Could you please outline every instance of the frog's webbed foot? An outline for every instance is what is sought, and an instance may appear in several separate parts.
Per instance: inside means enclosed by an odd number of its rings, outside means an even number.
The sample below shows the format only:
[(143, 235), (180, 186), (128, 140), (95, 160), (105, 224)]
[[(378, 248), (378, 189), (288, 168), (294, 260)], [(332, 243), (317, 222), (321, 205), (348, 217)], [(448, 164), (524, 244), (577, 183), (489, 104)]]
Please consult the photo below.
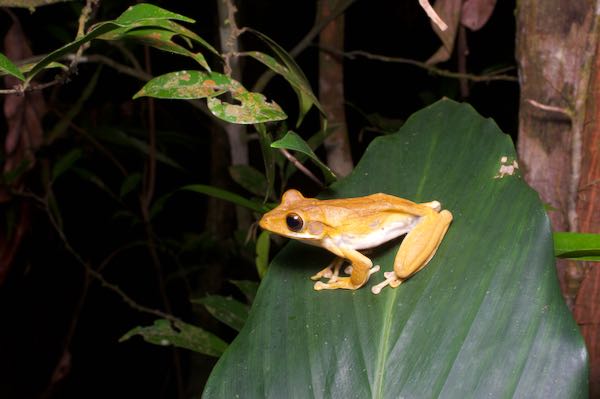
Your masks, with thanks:
[(320, 280), (322, 278), (326, 278), (330, 279), (329, 282), (333, 282), (337, 280), (341, 267), (344, 262), (343, 258), (338, 257), (332, 261), (329, 265), (314, 275), (309, 278), (314, 281)]
[(379, 294), (383, 288), (387, 286), (388, 285), (393, 288), (395, 288), (401, 284), (403, 280), (398, 277), (395, 273), (396, 272), (390, 271), (392, 272), (385, 272), (383, 277), (387, 278), (382, 282), (372, 287), (371, 290), (373, 294)]

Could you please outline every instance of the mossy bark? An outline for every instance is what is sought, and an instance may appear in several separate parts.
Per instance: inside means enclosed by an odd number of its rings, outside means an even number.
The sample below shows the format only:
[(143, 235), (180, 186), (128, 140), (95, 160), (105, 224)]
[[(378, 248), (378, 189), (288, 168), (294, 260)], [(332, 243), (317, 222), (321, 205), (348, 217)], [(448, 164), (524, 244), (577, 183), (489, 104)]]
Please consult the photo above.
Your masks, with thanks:
[[(519, 0), (517, 6), (517, 55), (521, 88), (518, 151), (525, 178), (540, 194), (542, 200), (555, 208), (549, 214), (555, 231), (600, 232), (600, 209), (597, 205), (600, 197), (600, 166), (598, 158), (600, 151), (600, 82), (598, 54), (598, 14), (600, 0)], [(600, 269), (573, 262), (559, 262), (558, 267), (560, 282), (567, 302), (572, 309), (586, 339), (591, 361), (590, 397), (600, 397), (600, 325), (595, 315), (600, 313)]]

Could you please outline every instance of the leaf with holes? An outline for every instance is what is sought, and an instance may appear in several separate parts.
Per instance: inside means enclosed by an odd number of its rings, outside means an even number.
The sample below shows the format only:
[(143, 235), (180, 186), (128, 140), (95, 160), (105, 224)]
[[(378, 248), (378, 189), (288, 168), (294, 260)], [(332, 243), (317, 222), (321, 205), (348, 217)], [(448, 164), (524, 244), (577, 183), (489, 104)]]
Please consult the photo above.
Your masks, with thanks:
[(201, 71), (192, 71), (182, 71), (172, 72), (153, 78), (142, 87), (133, 97), (134, 98), (145, 96), (166, 99), (195, 99), (208, 97), (221, 94), (227, 91), (237, 90), (241, 87), (240, 83), (222, 74), (215, 72), (208, 73)]
[(208, 107), (212, 114), (221, 119), (231, 123), (244, 124), (255, 124), (283, 120), (287, 119), (287, 115), (283, 111), (278, 104), (266, 100), (265, 96), (259, 93), (245, 91), (241, 92), (231, 92), (234, 99), (240, 102), (240, 104), (232, 104), (226, 101), (222, 101), (215, 97), (209, 97), (207, 100)]
[[(420, 202), (439, 200), (455, 217), (441, 246), (429, 265), (397, 288), (385, 288), (380, 295), (371, 294), (370, 287), (384, 279), (381, 272), (372, 275), (366, 286), (358, 290), (315, 291), (309, 277), (333, 259), (328, 251), (296, 242), (289, 243), (274, 259), (263, 280), (244, 328), (219, 360), (205, 388), (203, 398), (261, 397), (270, 398), (318, 397), (337, 398), (463, 398), (468, 397), (583, 398), (587, 396), (587, 355), (584, 342), (559, 290), (554, 263), (552, 237), (549, 221), (537, 194), (523, 182), (517, 170), (500, 176), (503, 160), (517, 158), (512, 142), (491, 120), (482, 118), (469, 106), (444, 99), (412, 116), (397, 133), (374, 139), (351, 175), (332, 186), (326, 197), (344, 198), (384, 192)], [(373, 251), (369, 256), (386, 271), (391, 270), (398, 240)]]

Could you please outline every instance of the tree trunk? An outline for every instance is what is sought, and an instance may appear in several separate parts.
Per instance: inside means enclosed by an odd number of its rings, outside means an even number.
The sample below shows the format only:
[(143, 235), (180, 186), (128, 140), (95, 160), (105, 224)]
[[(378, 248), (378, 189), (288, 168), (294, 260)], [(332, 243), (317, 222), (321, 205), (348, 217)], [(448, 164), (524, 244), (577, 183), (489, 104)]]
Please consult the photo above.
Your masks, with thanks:
[[(586, 121), (582, 138), (583, 150), (581, 162), (581, 174), (577, 207), (580, 231), (587, 232), (600, 233), (600, 73), (600, 48), (597, 43), (595, 54), (593, 73), (591, 77), (590, 93), (586, 113)], [(600, 261), (593, 264), (589, 262), (583, 270), (583, 280), (576, 298), (574, 313), (586, 341), (591, 358), (590, 397), (600, 397)]]
[[(345, 112), (344, 95), (344, 73), (342, 57), (325, 50), (332, 49), (337, 53), (343, 51), (344, 45), (344, 15), (341, 14), (326, 26), (321, 32), (319, 38), (319, 44), (323, 50), (319, 54), (319, 99), (327, 115), (329, 127), (332, 131), (324, 142), (327, 153), (327, 163), (334, 173), (340, 177), (348, 175), (353, 170), (353, 164), (348, 136)], [(330, 15), (337, 5), (335, 0), (321, 0), (318, 4), (319, 19), (323, 19)]]
[[(554, 208), (549, 214), (554, 230), (592, 232), (600, 230), (600, 212), (598, 208), (600, 169), (598, 161), (600, 104), (600, 77), (598, 73), (598, 28), (596, 11), (600, 5), (599, 0), (520, 0), (517, 6), (517, 56), (521, 86), (518, 150), (524, 177), (540, 194), (542, 201)], [(559, 279), (567, 303), (574, 311), (590, 351), (591, 373), (590, 397), (600, 396), (600, 348), (597, 343), (600, 334), (598, 321), (600, 312), (600, 276), (597, 267), (586, 273), (586, 267), (581, 262), (562, 262), (558, 264)]]

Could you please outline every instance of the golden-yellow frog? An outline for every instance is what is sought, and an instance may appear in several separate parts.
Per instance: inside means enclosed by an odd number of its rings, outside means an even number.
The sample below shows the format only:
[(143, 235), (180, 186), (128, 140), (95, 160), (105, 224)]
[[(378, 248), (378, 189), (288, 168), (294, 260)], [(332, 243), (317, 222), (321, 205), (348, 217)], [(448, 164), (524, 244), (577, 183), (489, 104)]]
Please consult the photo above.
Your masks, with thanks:
[[(263, 215), (259, 223), (262, 228), (277, 234), (327, 249), (338, 256), (332, 263), (310, 278), (317, 281), (327, 277), (328, 282), (316, 281), (314, 290), (331, 289), (358, 289), (368, 281), (370, 275), (379, 270), (379, 266), (374, 266), (370, 259), (358, 251), (376, 247), (401, 235), (407, 234), (399, 248), (395, 258), (393, 271), (384, 273), (385, 281), (372, 287), (372, 292), (378, 294), (385, 286), (389, 285), (394, 288), (427, 265), (437, 250), (452, 220), (452, 214), (447, 210), (441, 210), (440, 202), (415, 203), (405, 199), (381, 193), (361, 197), (341, 199), (320, 200), (313, 198), (305, 198), (298, 190), (290, 189), (284, 193), (281, 204), (272, 210)], [(338, 275), (345, 258), (350, 262), (352, 266), (344, 270), (351, 275), (345, 278)]]

